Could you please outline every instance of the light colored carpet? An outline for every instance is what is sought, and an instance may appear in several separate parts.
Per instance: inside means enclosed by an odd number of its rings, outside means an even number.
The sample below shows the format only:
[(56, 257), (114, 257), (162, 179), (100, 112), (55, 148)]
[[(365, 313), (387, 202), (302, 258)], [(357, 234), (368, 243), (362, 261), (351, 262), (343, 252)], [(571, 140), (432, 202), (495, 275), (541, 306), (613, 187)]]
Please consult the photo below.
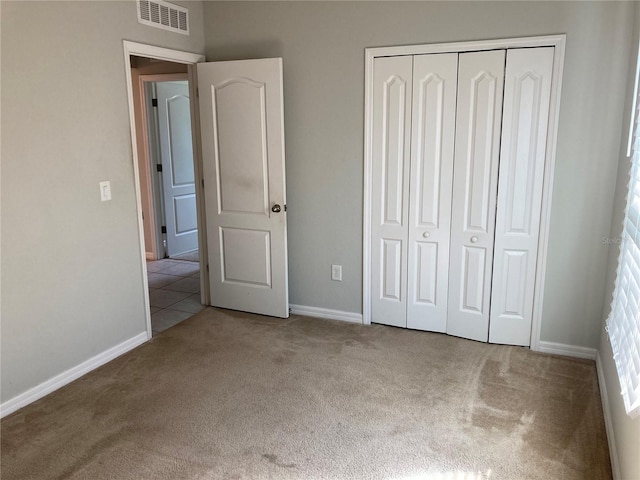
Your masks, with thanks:
[(159, 335), (150, 342), (1, 421), (2, 480), (25, 479), (396, 479), (611, 479), (609, 458), (594, 363), (534, 353), (527, 349), (484, 344), (443, 335), (379, 326), (364, 326), (293, 316), (288, 321), (210, 308)]

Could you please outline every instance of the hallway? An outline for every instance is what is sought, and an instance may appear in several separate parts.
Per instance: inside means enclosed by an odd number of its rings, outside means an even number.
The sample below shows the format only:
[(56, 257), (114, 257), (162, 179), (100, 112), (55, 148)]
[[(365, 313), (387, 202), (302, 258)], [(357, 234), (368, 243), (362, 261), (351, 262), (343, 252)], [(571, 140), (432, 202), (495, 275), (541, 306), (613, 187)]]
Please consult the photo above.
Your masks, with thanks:
[(163, 331), (185, 320), (205, 308), (200, 302), (200, 277), (199, 262), (177, 260), (168, 258), (155, 261), (147, 261), (151, 314), (152, 332), (154, 336)]

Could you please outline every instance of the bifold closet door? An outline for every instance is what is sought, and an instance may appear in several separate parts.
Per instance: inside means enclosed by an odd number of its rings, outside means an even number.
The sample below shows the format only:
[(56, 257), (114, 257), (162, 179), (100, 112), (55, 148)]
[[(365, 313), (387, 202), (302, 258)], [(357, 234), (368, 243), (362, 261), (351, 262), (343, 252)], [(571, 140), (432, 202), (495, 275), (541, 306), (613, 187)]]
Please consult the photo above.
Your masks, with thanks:
[(491, 308), (489, 342), (528, 346), (530, 342), (543, 184), (554, 51), (553, 47), (508, 50), (507, 54), (504, 91), (503, 130), (500, 160)]
[(458, 336), (486, 342), (488, 338), (496, 204), (498, 177), (505, 56), (505, 50), (497, 50), (459, 54), (459, 63), (452, 213), (447, 333)]
[(409, 214), (407, 315), (407, 327), (422, 330), (445, 332), (447, 321), (448, 274), (455, 123), (458, 53), (424, 55), (414, 56)]
[(372, 285), (371, 305), (372, 309), (371, 322), (406, 327), (408, 216), (412, 86), (413, 56), (375, 58), (374, 66), (372, 170), (372, 217), (371, 221)]
[(441, 332), (485, 342), (529, 345), (533, 305), (554, 51), (553, 47), (376, 58), (374, 62), (373, 105), (371, 236), (372, 263), (371, 322)]

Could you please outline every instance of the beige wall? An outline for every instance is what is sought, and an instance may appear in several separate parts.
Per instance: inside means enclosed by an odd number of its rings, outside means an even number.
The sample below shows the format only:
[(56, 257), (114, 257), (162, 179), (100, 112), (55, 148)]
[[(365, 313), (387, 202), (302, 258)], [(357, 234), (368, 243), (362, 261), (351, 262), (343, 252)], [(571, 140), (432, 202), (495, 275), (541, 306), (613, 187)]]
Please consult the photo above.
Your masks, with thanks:
[[(635, 4), (631, 3), (550, 2), (204, 2), (207, 60), (218, 60), (281, 56), (284, 60), (285, 130), (287, 171), (290, 284), (291, 303), (355, 312), (362, 312), (363, 110), (364, 106), (364, 51), (365, 47), (458, 41), (567, 33), (567, 43), (551, 221), (541, 340), (595, 348), (599, 342), (608, 250), (601, 238), (609, 235), (611, 206), (615, 185), (623, 106)], [(330, 281), (330, 264), (343, 264), (343, 282)]]
[[(201, 2), (186, 2), (191, 14), (190, 37), (137, 24), (135, 2), (2, 2), (1, 24), (2, 186), (2, 210), (1, 399), (2, 403), (146, 330), (135, 192), (122, 39), (202, 53), (204, 42)], [(98, 181), (111, 180), (113, 201), (100, 203)]]
[[(599, 349), (601, 372), (605, 380), (606, 394), (605, 409), (607, 405), (611, 422), (610, 427), (614, 430), (608, 432), (615, 442), (620, 479), (640, 479), (640, 417), (633, 419), (626, 414), (615, 364), (609, 339), (604, 328), (605, 323), (603, 320)], [(608, 318), (614, 287), (619, 254), (619, 246), (615, 240), (620, 238), (628, 188), (630, 165), (630, 158), (626, 157), (628, 140), (628, 123), (630, 119), (634, 92), (635, 69), (630, 68), (627, 80), (625, 108), (623, 119), (625, 129), (622, 133), (616, 187), (611, 218), (611, 230), (609, 236), (614, 242), (609, 244), (608, 278), (602, 318)], [(636, 8), (635, 32), (632, 43), (634, 47), (629, 58), (629, 64), (632, 68), (637, 60), (638, 49), (637, 48), (640, 37), (640, 8)]]

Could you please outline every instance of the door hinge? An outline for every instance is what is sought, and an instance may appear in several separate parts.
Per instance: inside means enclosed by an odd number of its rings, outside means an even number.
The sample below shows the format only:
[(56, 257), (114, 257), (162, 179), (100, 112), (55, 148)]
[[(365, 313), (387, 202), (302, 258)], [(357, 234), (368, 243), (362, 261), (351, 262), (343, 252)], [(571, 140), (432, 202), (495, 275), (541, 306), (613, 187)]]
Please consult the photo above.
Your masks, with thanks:
[(287, 206), (288, 205), (284, 204), (284, 212), (288, 211), (287, 210)]
[(153, 98), (151, 102), (152, 103), (152, 107), (158, 107), (158, 100), (155, 98)]
[(204, 183), (204, 179), (201, 179), (201, 183), (203, 190), (205, 185)]
[(157, 172), (161, 172), (163, 171), (162, 164), (156, 164), (156, 170)]
[(167, 233), (167, 229), (166, 226), (161, 226), (161, 232), (162, 234), (166, 234)]
[(207, 264), (206, 267), (207, 272), (209, 272), (209, 264)]
[(196, 98), (199, 98), (199, 89), (197, 86), (196, 91)]

